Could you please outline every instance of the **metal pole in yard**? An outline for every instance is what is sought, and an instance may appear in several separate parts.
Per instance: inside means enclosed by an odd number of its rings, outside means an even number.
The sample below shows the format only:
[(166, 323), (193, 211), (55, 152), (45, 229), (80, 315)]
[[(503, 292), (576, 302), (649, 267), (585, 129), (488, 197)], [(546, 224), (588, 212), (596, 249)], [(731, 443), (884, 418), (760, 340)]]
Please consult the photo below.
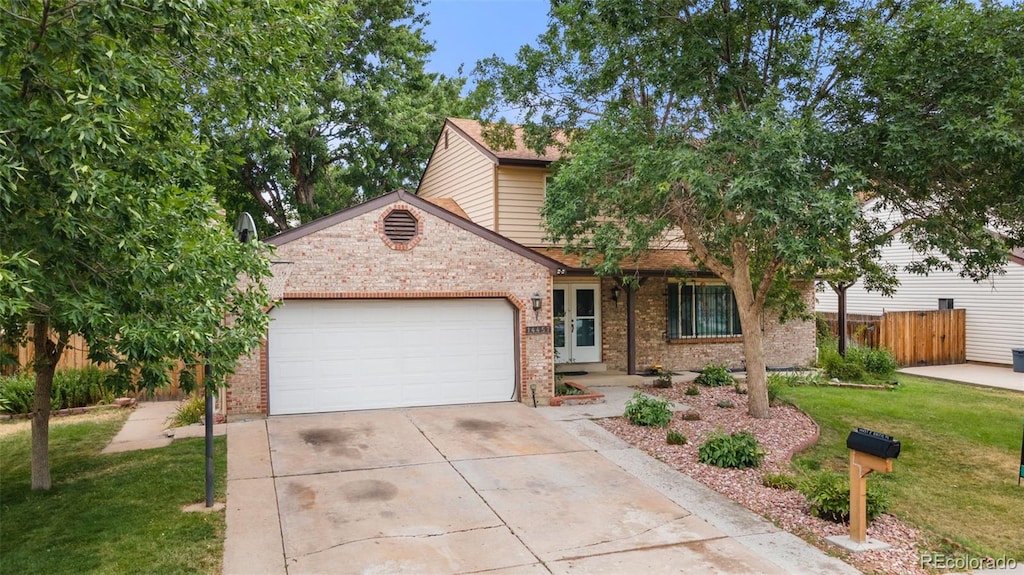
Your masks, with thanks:
[(206, 506), (208, 509), (214, 505), (214, 477), (213, 444), (213, 427), (214, 423), (213, 406), (213, 397), (211, 387), (211, 375), (212, 371), (208, 360), (204, 366), (205, 412), (205, 484)]
[(1024, 432), (1022, 432), (1021, 454), (1020, 467), (1018, 478), (1018, 487), (1021, 483), (1021, 478), (1024, 478)]

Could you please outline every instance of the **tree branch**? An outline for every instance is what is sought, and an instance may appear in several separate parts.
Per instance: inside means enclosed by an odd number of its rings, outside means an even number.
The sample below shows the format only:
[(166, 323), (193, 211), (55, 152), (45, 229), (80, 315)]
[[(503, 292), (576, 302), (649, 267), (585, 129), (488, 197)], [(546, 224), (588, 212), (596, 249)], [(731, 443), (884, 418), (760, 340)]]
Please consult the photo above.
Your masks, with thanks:
[(765, 270), (758, 285), (757, 291), (755, 294), (755, 306), (763, 307), (773, 282), (775, 274), (779, 271), (783, 263), (781, 258), (774, 258)]
[[(671, 210), (690, 248), (701, 262), (714, 273), (731, 285), (735, 278), (734, 269), (729, 267), (712, 254), (700, 236), (695, 223), (696, 216), (683, 200), (674, 200)], [(688, 196), (687, 186), (684, 182), (676, 185), (683, 188)]]

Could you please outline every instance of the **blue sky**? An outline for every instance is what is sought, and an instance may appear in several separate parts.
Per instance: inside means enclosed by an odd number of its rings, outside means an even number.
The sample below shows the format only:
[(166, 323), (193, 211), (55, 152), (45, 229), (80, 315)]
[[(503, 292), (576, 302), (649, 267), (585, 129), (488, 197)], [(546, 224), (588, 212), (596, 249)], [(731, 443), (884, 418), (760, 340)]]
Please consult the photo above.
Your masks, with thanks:
[(549, 5), (548, 0), (430, 0), (425, 8), (430, 23), (425, 30), (425, 36), (436, 45), (427, 67), (428, 71), (456, 75), (460, 64), (464, 64), (464, 75), (469, 75), (478, 60), (497, 54), (508, 59), (512, 58), (521, 45), (530, 43), (546, 28)]

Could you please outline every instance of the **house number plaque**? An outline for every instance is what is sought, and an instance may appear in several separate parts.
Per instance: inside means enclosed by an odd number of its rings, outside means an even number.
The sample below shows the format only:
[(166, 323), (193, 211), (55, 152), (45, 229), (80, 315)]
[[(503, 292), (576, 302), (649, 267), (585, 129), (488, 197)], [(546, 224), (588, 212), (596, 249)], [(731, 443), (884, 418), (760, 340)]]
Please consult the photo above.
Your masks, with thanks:
[(526, 326), (526, 335), (547, 334), (551, 333), (551, 325), (540, 325), (538, 326)]

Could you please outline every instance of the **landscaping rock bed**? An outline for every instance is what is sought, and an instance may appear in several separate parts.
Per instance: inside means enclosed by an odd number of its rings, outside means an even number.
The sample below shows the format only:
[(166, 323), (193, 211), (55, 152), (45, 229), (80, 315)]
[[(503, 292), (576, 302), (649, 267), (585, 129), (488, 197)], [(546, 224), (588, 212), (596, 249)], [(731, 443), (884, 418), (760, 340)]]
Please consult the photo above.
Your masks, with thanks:
[[(923, 534), (891, 515), (884, 514), (868, 526), (868, 537), (882, 540), (893, 547), (889, 549), (850, 554), (824, 541), (824, 537), (848, 534), (848, 527), (813, 517), (803, 496), (796, 490), (785, 491), (762, 486), (761, 479), (766, 472), (790, 472), (789, 462), (793, 454), (817, 442), (819, 429), (812, 419), (793, 406), (772, 406), (770, 419), (754, 419), (746, 413), (746, 396), (738, 394), (730, 387), (700, 387), (700, 396), (686, 396), (683, 385), (668, 389), (644, 388), (646, 393), (664, 398), (688, 408), (675, 413), (668, 428), (653, 428), (632, 425), (623, 418), (597, 420), (600, 424), (614, 434), (749, 509), (771, 520), (781, 528), (798, 535), (866, 572), (896, 575), (929, 573), (920, 566), (919, 545), (923, 545)], [(761, 467), (754, 469), (723, 469), (698, 462), (698, 448), (708, 436), (718, 431), (730, 433), (743, 430), (753, 433), (766, 453)], [(689, 439), (685, 446), (668, 445), (665, 438), (668, 430), (679, 431)], [(733, 408), (718, 407), (719, 403), (729, 400), (736, 404)], [(700, 419), (688, 421), (686, 413), (699, 413)]]

